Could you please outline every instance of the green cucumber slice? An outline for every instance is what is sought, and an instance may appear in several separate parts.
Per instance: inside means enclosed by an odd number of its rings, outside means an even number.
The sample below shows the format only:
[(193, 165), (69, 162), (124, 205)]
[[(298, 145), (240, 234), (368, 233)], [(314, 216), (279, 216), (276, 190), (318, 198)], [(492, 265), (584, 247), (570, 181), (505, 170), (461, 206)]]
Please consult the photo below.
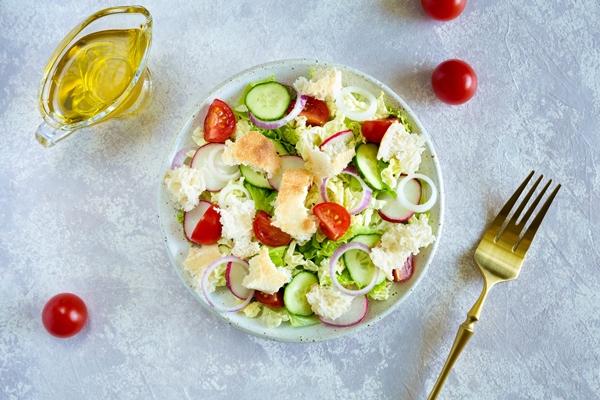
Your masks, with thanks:
[(285, 287), (284, 296), (284, 303), (287, 310), (292, 314), (306, 317), (313, 314), (311, 307), (306, 298), (306, 295), (314, 284), (318, 284), (318, 278), (313, 274), (309, 272), (303, 271), (294, 276), (290, 283)]
[[(347, 269), (353, 281), (361, 288), (369, 285), (375, 272), (375, 266), (370, 259), (369, 254), (361, 250), (350, 250), (343, 254), (343, 259)], [(372, 248), (379, 242), (381, 236), (377, 234), (366, 234), (364, 235), (358, 235), (349, 241), (352, 242), (360, 242)], [(376, 285), (382, 283), (386, 278), (385, 274), (380, 272)]]
[(246, 95), (245, 104), (249, 111), (257, 118), (263, 121), (272, 121), (282, 118), (285, 114), (290, 104), (291, 100), (290, 94), (287, 88), (283, 85), (277, 82), (268, 82), (254, 86)]
[(265, 175), (255, 171), (250, 167), (243, 165), (239, 165), (241, 175), (244, 176), (245, 180), (249, 183), (257, 187), (269, 189), (273, 189), (272, 188), (267, 179)]
[(356, 166), (368, 185), (373, 189), (378, 190), (382, 190), (384, 186), (378, 166), (377, 155), (378, 149), (378, 145), (373, 143), (364, 143), (359, 146), (356, 151)]

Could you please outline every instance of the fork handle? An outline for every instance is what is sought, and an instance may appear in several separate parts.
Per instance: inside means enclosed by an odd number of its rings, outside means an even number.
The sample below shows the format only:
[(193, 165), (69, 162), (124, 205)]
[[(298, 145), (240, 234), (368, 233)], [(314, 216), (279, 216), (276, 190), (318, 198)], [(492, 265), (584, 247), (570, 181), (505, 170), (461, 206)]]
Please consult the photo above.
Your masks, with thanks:
[(460, 325), (453, 345), (448, 357), (442, 370), (427, 400), (435, 400), (438, 396), (447, 377), (463, 349), (473, 334), (474, 332), (474, 325), (477, 320), (474, 317), (468, 316), (466, 321)]
[(479, 319), (482, 308), (490, 289), (497, 282), (490, 280), (484, 280), (484, 286), (481, 294), (478, 299), (469, 312), (465, 321), (460, 325), (454, 342), (450, 352), (443, 368), (427, 400), (435, 400), (439, 394), (443, 385), (453, 366), (465, 346), (473, 334), (475, 324)]

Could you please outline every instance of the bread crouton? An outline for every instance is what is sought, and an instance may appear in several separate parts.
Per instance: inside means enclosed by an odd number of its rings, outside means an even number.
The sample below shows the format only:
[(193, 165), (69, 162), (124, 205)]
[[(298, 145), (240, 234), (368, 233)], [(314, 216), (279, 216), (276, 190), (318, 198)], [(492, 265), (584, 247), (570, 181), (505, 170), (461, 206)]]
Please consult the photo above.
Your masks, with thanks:
[(246, 134), (235, 141), (226, 140), (226, 147), (222, 156), (224, 162), (229, 165), (237, 165), (241, 164), (250, 167), (259, 172), (266, 173), (268, 177), (272, 177), (281, 167), (281, 160), (277, 153), (273, 142), (260, 133), (255, 131), (251, 131)]
[(258, 254), (249, 260), (249, 274), (243, 278), (242, 285), (249, 289), (255, 289), (267, 294), (272, 294), (278, 291), (283, 285), (291, 280), (291, 271), (285, 268), (275, 266), (269, 255), (268, 248), (264, 246)]
[(307, 169), (288, 169), (283, 173), (281, 185), (275, 204), (274, 216), (272, 220), (271, 224), (279, 228), (300, 242), (305, 242), (309, 240), (316, 231), (318, 226), (316, 219), (313, 215), (309, 215), (308, 210), (304, 205), (308, 191), (313, 181), (312, 175)]

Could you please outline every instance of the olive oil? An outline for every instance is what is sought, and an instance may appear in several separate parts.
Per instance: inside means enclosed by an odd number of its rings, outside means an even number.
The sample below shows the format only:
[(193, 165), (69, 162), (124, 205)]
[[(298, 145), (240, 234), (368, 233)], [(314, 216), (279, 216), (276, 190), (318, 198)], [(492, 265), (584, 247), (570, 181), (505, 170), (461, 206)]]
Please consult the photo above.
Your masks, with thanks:
[[(98, 115), (113, 105), (128, 88), (137, 71), (148, 44), (148, 38), (141, 29), (127, 29), (125, 30), (109, 30), (94, 32), (77, 40), (61, 57), (51, 78), (52, 82), (49, 91), (49, 110), (53, 117), (65, 124), (70, 124), (88, 120)], [(139, 79), (137, 85), (126, 100), (119, 107), (120, 111), (124, 111), (133, 104), (142, 91), (143, 79)]]

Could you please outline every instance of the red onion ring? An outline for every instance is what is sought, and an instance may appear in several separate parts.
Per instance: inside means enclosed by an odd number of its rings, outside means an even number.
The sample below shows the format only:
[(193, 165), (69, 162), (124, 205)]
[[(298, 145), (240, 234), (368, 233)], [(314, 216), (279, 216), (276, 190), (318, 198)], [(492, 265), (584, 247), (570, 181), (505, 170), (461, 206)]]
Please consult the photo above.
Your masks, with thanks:
[(187, 147), (178, 151), (175, 155), (172, 162), (171, 169), (175, 169), (181, 167), (184, 163), (185, 159), (187, 158), (186, 154), (190, 151), (195, 150), (193, 151), (197, 150), (197, 147)]
[(303, 109), (306, 104), (307, 99), (307, 95), (301, 95), (296, 101), (291, 111), (281, 119), (273, 121), (263, 121), (257, 118), (248, 110), (248, 115), (251, 122), (257, 127), (263, 129), (276, 129), (287, 124), (289, 122), (298, 116)]
[[(408, 210), (413, 212), (422, 213), (427, 211), (433, 207), (437, 200), (437, 190), (436, 186), (432, 180), (428, 176), (421, 174), (411, 174), (413, 175), (408, 175), (398, 182), (396, 190), (398, 200), (402, 206)], [(423, 180), (430, 186), (431, 190), (431, 195), (429, 199), (426, 203), (416, 205), (408, 201), (406, 197), (404, 192), (404, 188), (406, 184), (409, 180), (414, 178)]]
[(227, 307), (217, 306), (211, 299), (208, 290), (208, 279), (212, 272), (219, 266), (225, 263), (231, 262), (238, 263), (249, 269), (249, 265), (246, 261), (234, 256), (225, 256), (218, 259), (209, 265), (204, 272), (201, 282), (201, 286), (202, 292), (207, 302), (211, 307), (223, 312), (235, 312), (240, 310), (250, 303), (250, 302), (254, 296), (255, 289), (251, 290), (246, 300), (241, 304), (231, 307)]
[(337, 248), (331, 257), (329, 272), (330, 278), (334, 286), (341, 292), (350, 296), (357, 296), (364, 295), (370, 292), (375, 285), (379, 278), (380, 269), (377, 266), (371, 282), (365, 287), (359, 290), (352, 290), (345, 288), (338, 282), (336, 274), (336, 264), (340, 257), (346, 252), (350, 250), (361, 250), (371, 254), (371, 248), (364, 244), (359, 242), (349, 242)]
[[(363, 196), (359, 204), (350, 210), (348, 210), (349, 214), (354, 215), (362, 211), (367, 208), (370, 201), (372, 197), (372, 191), (360, 176), (357, 170), (351, 166), (347, 166), (340, 174), (347, 174), (354, 177), (359, 182), (362, 187), (363, 191)], [(320, 192), (321, 196), (325, 201), (329, 202), (331, 200), (328, 199), (326, 186), (329, 178), (325, 178), (322, 182), (320, 188)]]

